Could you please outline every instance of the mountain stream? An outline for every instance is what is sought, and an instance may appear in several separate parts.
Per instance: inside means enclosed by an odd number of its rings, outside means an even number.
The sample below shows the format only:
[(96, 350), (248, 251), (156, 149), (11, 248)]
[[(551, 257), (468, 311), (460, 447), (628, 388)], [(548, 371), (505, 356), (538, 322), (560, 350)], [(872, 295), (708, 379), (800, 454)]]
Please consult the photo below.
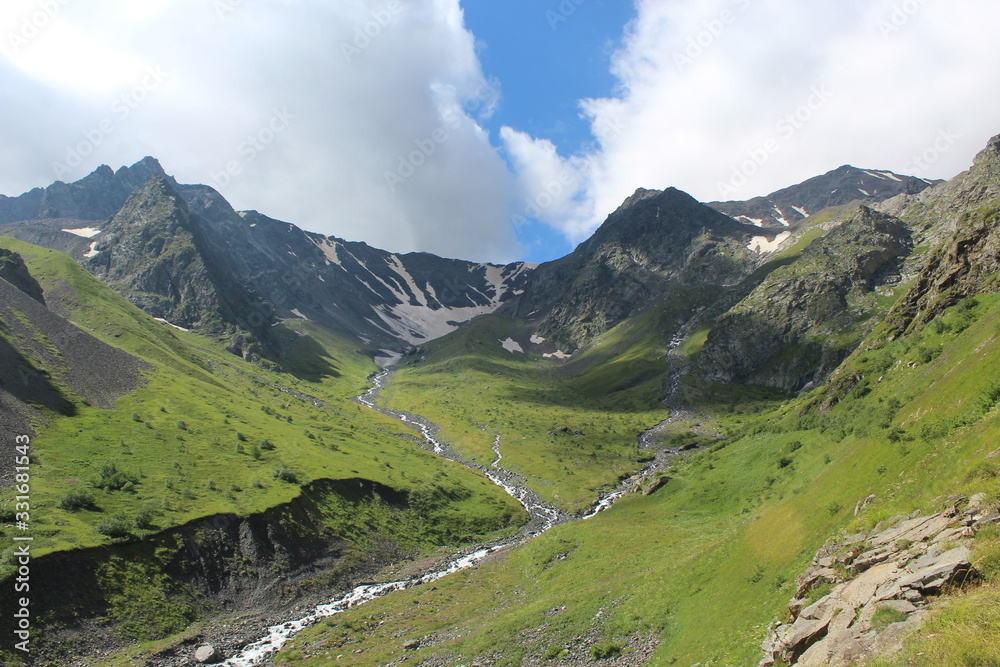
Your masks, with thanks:
[(453, 557), (431, 572), (406, 579), (379, 584), (364, 584), (326, 603), (319, 605), (305, 617), (268, 628), (266, 636), (244, 647), (239, 653), (222, 663), (228, 667), (252, 667), (262, 665), (294, 635), (314, 623), (393, 592), (433, 582), (456, 572), (476, 566), (491, 554), (523, 544), (560, 523), (588, 519), (613, 505), (617, 500), (653, 474), (665, 461), (662, 452), (637, 473), (620, 483), (615, 490), (605, 494), (585, 512), (576, 516), (544, 501), (526, 487), (524, 478), (499, 466), (503, 456), (500, 448), (501, 436), (496, 434), (493, 447), (496, 458), (489, 467), (470, 462), (436, 438), (438, 428), (422, 417), (377, 406), (378, 395), (392, 374), (387, 370), (373, 376), (371, 388), (355, 400), (366, 407), (381, 412), (417, 429), (425, 441), (425, 448), (442, 457), (481, 471), (494, 483), (519, 502), (529, 514), (529, 520), (514, 537), (481, 546), (464, 555)]

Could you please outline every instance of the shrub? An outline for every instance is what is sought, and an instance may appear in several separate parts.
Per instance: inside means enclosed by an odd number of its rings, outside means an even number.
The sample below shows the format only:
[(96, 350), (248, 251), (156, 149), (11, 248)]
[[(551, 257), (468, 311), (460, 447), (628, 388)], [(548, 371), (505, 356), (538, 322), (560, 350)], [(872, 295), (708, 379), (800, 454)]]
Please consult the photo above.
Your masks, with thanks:
[(177, 428), (184, 431), (188, 430), (188, 426), (184, 420), (178, 420), (176, 423)]
[(1000, 382), (995, 382), (981, 392), (979, 400), (979, 406), (983, 412), (990, 412), (1000, 401)]
[(129, 490), (134, 489), (134, 485), (138, 482), (138, 478), (133, 474), (121, 470), (116, 462), (107, 462), (100, 469), (98, 478), (91, 483), (94, 488), (104, 489), (110, 491), (123, 489), (128, 485), (132, 485)]
[(275, 449), (273, 442), (268, 439), (261, 439), (258, 445), (261, 451), (271, 451)]
[(137, 530), (147, 530), (151, 528), (154, 515), (150, 509), (146, 508), (141, 508), (136, 513), (133, 518), (134, 525)]
[(601, 660), (616, 657), (622, 655), (622, 647), (617, 643), (610, 641), (606, 641), (593, 645), (590, 650), (590, 655), (593, 660)]
[(274, 470), (273, 475), (275, 479), (289, 483), (298, 483), (298, 476), (283, 465)]
[(120, 516), (117, 515), (103, 520), (97, 524), (96, 528), (97, 532), (113, 539), (119, 539), (127, 537), (131, 534), (129, 522)]
[(73, 511), (80, 509), (91, 509), (95, 507), (95, 497), (90, 493), (81, 489), (75, 489), (68, 492), (61, 497), (59, 503), (59, 507), (64, 510)]
[(918, 351), (918, 359), (923, 365), (931, 362), (941, 354), (941, 350), (937, 348), (920, 347)]

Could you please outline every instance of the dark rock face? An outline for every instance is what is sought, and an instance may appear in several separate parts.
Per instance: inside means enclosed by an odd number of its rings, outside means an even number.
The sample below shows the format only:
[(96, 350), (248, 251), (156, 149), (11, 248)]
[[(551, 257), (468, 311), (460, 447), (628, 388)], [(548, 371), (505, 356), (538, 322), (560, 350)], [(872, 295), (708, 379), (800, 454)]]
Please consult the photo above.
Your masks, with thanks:
[(888, 171), (858, 169), (848, 164), (822, 175), (812, 178), (793, 186), (779, 190), (764, 197), (757, 197), (747, 201), (713, 202), (708, 205), (742, 222), (768, 228), (788, 226), (828, 207), (845, 205), (857, 200), (868, 203), (880, 202), (901, 194), (914, 195), (940, 182), (896, 174)]
[(670, 284), (691, 285), (705, 283), (719, 286), (735, 284), (751, 273), (759, 256), (745, 246), (754, 235), (762, 235), (771, 240), (778, 234), (741, 224), (700, 203), (681, 191), (669, 189), (665, 191), (639, 190), (611, 215), (596, 233), (566, 258), (538, 266), (513, 311), (518, 316), (538, 322), (538, 330), (543, 336), (573, 347), (580, 346), (662, 297)]
[(30, 274), (21, 256), (4, 248), (0, 248), (0, 278), (6, 281), (40, 303), (45, 303), (42, 287)]
[(86, 177), (74, 183), (68, 184), (59, 181), (43, 189), (37, 188), (18, 197), (0, 196), (0, 225), (24, 220), (66, 218), (82, 220), (101, 220), (111, 217), (120, 209), (133, 191), (153, 176), (167, 177), (159, 163), (154, 158), (148, 157), (129, 167), (122, 167), (116, 173), (106, 166), (102, 166)]
[(874, 290), (901, 281), (902, 260), (912, 251), (912, 240), (906, 226), (898, 219), (862, 207), (859, 213), (804, 249), (800, 261), (776, 269), (744, 299), (717, 320), (698, 358), (697, 373), (713, 381), (771, 386), (795, 392), (810, 382), (821, 383), (843, 360), (869, 331), (874, 322), (858, 326), (858, 312), (873, 312)]
[(230, 337), (230, 349), (243, 357), (281, 359), (282, 347), (271, 326), (284, 319), (309, 319), (347, 335), (374, 350), (400, 351), (450, 331), (460, 323), (497, 308), (522, 290), (532, 267), (520, 262), (504, 266), (446, 259), (423, 253), (400, 255), (309, 232), (252, 211), (237, 213), (220, 194), (208, 186), (178, 184), (150, 157), (114, 173), (105, 166), (75, 184), (58, 184), (14, 198), (0, 198), (0, 233), (69, 253), (96, 275), (152, 315), (182, 327)]

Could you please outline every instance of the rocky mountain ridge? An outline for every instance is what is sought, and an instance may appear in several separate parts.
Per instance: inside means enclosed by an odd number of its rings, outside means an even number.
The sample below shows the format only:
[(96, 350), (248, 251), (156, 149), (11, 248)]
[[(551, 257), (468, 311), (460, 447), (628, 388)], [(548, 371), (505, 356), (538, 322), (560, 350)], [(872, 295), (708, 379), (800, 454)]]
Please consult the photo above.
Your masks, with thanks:
[(887, 170), (861, 169), (846, 164), (827, 173), (761, 197), (756, 197), (746, 201), (712, 202), (708, 205), (742, 222), (767, 228), (789, 227), (820, 211), (835, 206), (841, 206), (856, 201), (872, 204), (900, 195), (912, 196), (942, 181), (897, 174)]
[(446, 259), (423, 253), (396, 254), (336, 238), (308, 232), (252, 211), (236, 212), (220, 194), (206, 185), (180, 185), (151, 157), (115, 172), (104, 166), (75, 184), (60, 183), (0, 202), (0, 233), (69, 253), (149, 313), (179, 327), (230, 337), (231, 350), (248, 358), (268, 357), (279, 361), (284, 350), (271, 328), (281, 320), (294, 318), (318, 322), (389, 358), (425, 340), (443, 335), (474, 316), (490, 312), (519, 292), (532, 267), (522, 261), (504, 266)]

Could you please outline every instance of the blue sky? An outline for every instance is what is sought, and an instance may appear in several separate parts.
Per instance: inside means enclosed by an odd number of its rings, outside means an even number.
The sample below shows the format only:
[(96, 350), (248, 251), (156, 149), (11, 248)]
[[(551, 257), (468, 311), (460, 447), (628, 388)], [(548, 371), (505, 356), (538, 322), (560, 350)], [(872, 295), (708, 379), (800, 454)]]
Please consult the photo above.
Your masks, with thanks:
[[(585, 0), (580, 5), (571, 1), (539, 0), (462, 0), (466, 26), (476, 36), (478, 52), (485, 76), (499, 80), (502, 95), (499, 107), (483, 124), (495, 138), (503, 125), (517, 128), (537, 137), (552, 140), (564, 157), (586, 150), (593, 142), (589, 122), (581, 117), (580, 100), (611, 95), (617, 82), (610, 70), (612, 53), (619, 47), (626, 24), (635, 17), (634, 7), (626, 0)], [(550, 260), (566, 254), (573, 249), (573, 244), (560, 231), (536, 220), (516, 228), (518, 239), (524, 248), (524, 259), (535, 262)]]
[[(750, 199), (847, 164), (933, 178), (950, 178), (967, 167), (1000, 127), (997, 114), (1000, 51), (994, 47), (1000, 9), (997, 0), (964, 0), (954, 3), (889, 0), (362, 0), (271, 2), (252, 0), (98, 0), (46, 3), (35, 0), (5, 0), (0, 6), (0, 194), (13, 195), (54, 182), (79, 180), (103, 163), (117, 169), (152, 154), (179, 182), (212, 184), (238, 209), (255, 209), (306, 229), (399, 252), (421, 251), (479, 261), (546, 260), (559, 257), (587, 238), (636, 188), (678, 187), (701, 200)], [(486, 109), (464, 104), (490, 90), (497, 81), (499, 96), (485, 95)]]

